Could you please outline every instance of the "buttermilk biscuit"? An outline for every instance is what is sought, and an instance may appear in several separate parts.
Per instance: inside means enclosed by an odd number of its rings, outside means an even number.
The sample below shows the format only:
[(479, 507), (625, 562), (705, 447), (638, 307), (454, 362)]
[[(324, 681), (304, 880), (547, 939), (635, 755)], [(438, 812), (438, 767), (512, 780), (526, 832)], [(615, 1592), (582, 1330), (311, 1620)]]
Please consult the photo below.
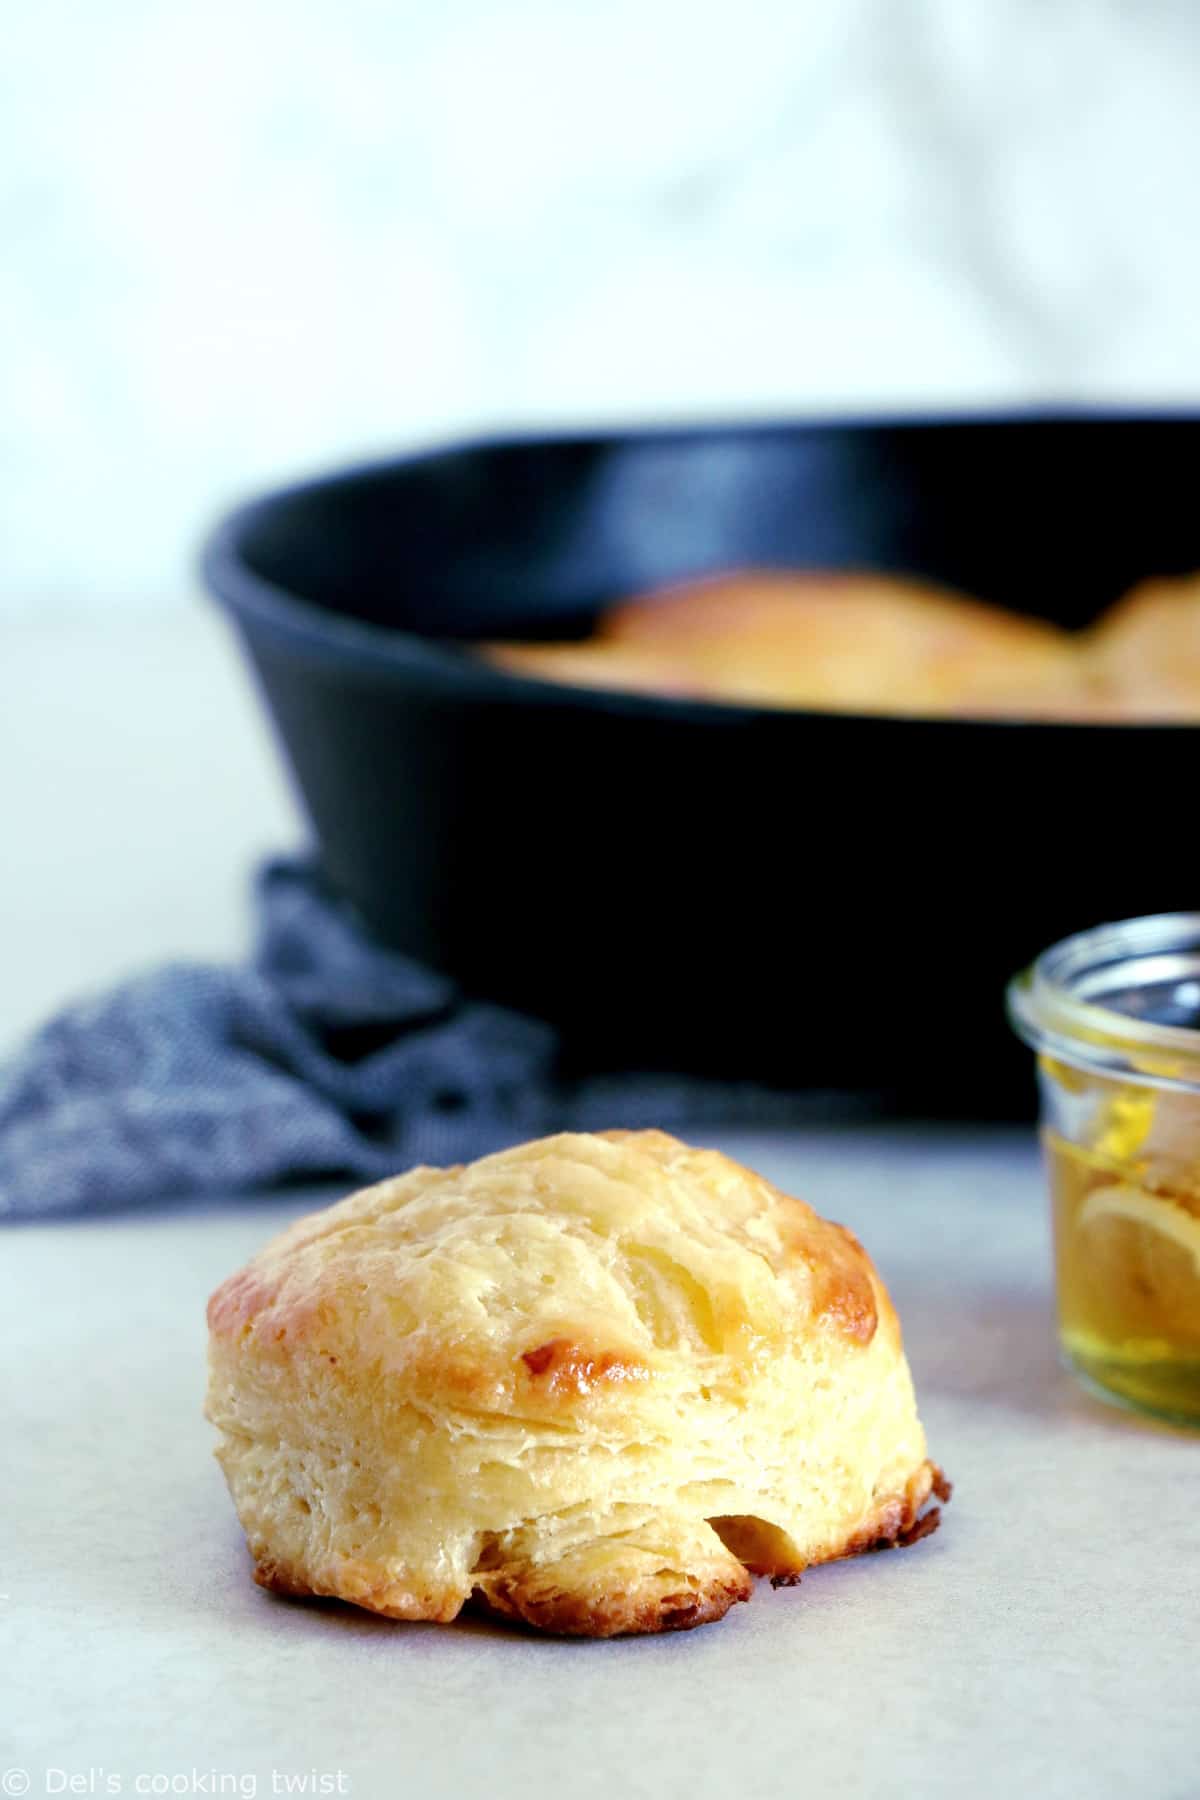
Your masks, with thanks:
[(218, 1452), (262, 1585), (289, 1594), (336, 1596), (399, 1619), (451, 1621), (469, 1600), (548, 1631), (595, 1636), (684, 1628), (720, 1618), (760, 1574), (787, 1584), (811, 1564), (922, 1536), (937, 1520), (924, 1503), (948, 1490), (927, 1455), (894, 1309), (856, 1238), (721, 1154), (690, 1148), (661, 1131), (553, 1136), (455, 1169), (418, 1168), (297, 1223), (218, 1289), (209, 1305), (211, 1375), (206, 1412), (222, 1435)]
[(602, 616), (594, 637), (574, 643), (485, 644), (482, 654), (513, 672), (570, 684), (771, 707), (935, 716), (1008, 717), (1076, 717), (1088, 710), (1089, 700), (1073, 637), (1050, 624), (918, 582), (864, 572), (778, 572), (749, 570), (706, 580), (621, 603)]
[(1200, 574), (1187, 577), (1150, 580), (1135, 588), (1113, 607), (1083, 637), (1089, 675), (1101, 703), (1101, 715), (1113, 719), (1190, 723), (1200, 718)]

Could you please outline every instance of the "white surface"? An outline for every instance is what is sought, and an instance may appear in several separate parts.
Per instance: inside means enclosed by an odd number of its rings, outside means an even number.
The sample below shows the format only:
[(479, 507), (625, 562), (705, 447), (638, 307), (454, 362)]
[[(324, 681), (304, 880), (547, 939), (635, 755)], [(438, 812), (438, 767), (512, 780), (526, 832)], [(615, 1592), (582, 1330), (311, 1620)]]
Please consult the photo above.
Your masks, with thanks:
[(686, 0), (442, 0), (211, 0), (203, 8), (122, 0), (91, 7), (49, 0), (6, 10), (0, 86), (0, 544), (0, 608), (145, 603), (174, 592), (193, 536), (233, 494), (314, 465), (467, 427), (539, 420), (972, 405), (984, 400), (1200, 400), (1200, 264), (1195, 172), (1200, 163), (1200, 9), (1184, 0), (838, 0), (741, 0), (736, 9)]
[(135, 1790), (138, 1778), (236, 1777), (243, 1793), (271, 1794), (273, 1777), (316, 1774), (354, 1794), (420, 1800), (560, 1800), (564, 1794), (772, 1800), (804, 1795), (1038, 1796), (1038, 1800), (1186, 1800), (1197, 1793), (1197, 1670), (1200, 1665), (1200, 1440), (1140, 1422), (1087, 1398), (1056, 1365), (1049, 1314), (1047, 1229), (1034, 1149), (1026, 1133), (825, 1132), (723, 1140), (724, 1145), (860, 1231), (888, 1279), (900, 1312), (932, 1450), (957, 1483), (941, 1532), (913, 1548), (812, 1572), (797, 1590), (760, 1590), (719, 1625), (681, 1636), (594, 1645), (540, 1641), (476, 1623), (449, 1628), (400, 1626), (343, 1609), (279, 1602), (256, 1589), (200, 1414), (206, 1293), (302, 1205), (300, 1198), (221, 1204), (69, 1225), (8, 1229), (0, 1256), (0, 1314), (5, 1322), (3, 1607), (4, 1681), (0, 1766), (29, 1770), (33, 1795), (47, 1791), (48, 1768)]
[(294, 847), (305, 835), (255, 696), (230, 634), (214, 608), (199, 606), (130, 618), (0, 622), (0, 808), (5, 848), (0, 864), (0, 1054), (56, 1007), (79, 994), (171, 957), (232, 959), (244, 952), (248, 938), (250, 870), (264, 854)]

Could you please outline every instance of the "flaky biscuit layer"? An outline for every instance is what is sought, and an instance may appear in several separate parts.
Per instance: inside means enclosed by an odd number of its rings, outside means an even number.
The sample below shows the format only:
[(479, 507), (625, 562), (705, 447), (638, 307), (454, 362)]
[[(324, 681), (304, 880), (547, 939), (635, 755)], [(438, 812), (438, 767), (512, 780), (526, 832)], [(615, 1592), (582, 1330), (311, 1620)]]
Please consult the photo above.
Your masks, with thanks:
[(290, 1593), (333, 1595), (401, 1619), (452, 1620), (469, 1599), (540, 1628), (589, 1636), (678, 1628), (717, 1618), (750, 1591), (752, 1573), (793, 1581), (807, 1565), (919, 1534), (921, 1509), (939, 1478), (927, 1457), (895, 1314), (869, 1259), (852, 1235), (717, 1152), (692, 1149), (661, 1132), (558, 1135), (454, 1169), (416, 1169), (297, 1223), (218, 1289), (211, 1300), (209, 1416), (222, 1432), (219, 1454), (262, 1584)]

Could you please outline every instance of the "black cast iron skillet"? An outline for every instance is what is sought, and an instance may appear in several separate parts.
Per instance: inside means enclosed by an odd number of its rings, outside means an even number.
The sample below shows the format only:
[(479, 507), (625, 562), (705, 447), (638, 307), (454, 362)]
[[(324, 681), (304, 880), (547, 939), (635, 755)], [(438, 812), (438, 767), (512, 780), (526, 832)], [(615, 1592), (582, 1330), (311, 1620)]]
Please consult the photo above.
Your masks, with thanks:
[(848, 717), (595, 693), (509, 676), (471, 655), (472, 638), (581, 635), (610, 600), (707, 571), (741, 565), (867, 567), (919, 574), (1067, 625), (1084, 624), (1140, 577), (1200, 568), (1199, 418), (1065, 417), (644, 431), (454, 448), (338, 475), (254, 501), (222, 524), (206, 547), (205, 575), (239, 627), (311, 820), (328, 880), (380, 937), (456, 976), (468, 990), (555, 1021), (573, 1057), (592, 1066), (667, 1067), (799, 1086), (883, 1088), (928, 1111), (1002, 1112), (1027, 1085), (1023, 1055), (1009, 1043), (1000, 1005), (1004, 978), (1058, 936), (1105, 919), (1196, 904), (1197, 745), (1193, 729)]

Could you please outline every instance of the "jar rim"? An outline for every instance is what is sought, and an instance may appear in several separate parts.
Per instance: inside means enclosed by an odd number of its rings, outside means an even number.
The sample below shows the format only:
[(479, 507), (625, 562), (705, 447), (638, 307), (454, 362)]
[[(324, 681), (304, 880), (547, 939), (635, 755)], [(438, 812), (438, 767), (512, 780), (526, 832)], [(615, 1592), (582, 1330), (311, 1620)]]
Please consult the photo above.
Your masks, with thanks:
[[(1067, 937), (1052, 945), (1008, 985), (1008, 1018), (1019, 1036), (1041, 1054), (1088, 1072), (1132, 1078), (1139, 1083), (1200, 1093), (1200, 911), (1156, 914), (1107, 923)], [(1162, 1022), (1112, 1004), (1120, 994), (1131, 995), (1148, 984), (1196, 985), (1196, 1026)]]

